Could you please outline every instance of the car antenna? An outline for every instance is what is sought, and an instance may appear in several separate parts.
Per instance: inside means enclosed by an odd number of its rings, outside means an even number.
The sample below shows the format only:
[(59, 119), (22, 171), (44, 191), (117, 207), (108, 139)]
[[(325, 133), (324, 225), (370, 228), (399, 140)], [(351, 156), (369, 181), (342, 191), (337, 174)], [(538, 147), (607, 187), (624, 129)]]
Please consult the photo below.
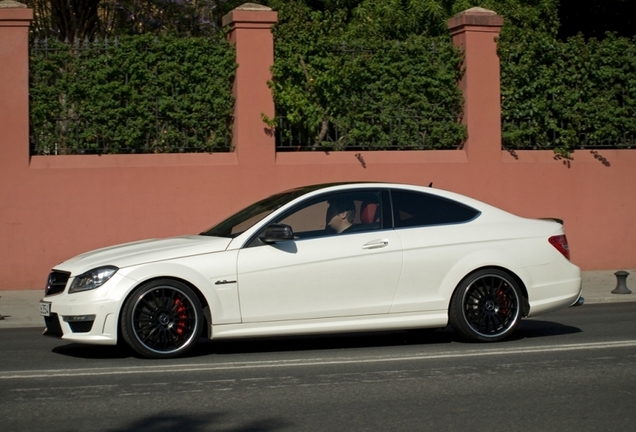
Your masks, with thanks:
[(429, 187), (432, 187), (433, 186), (433, 182), (429, 182), (431, 183), (427, 186)]

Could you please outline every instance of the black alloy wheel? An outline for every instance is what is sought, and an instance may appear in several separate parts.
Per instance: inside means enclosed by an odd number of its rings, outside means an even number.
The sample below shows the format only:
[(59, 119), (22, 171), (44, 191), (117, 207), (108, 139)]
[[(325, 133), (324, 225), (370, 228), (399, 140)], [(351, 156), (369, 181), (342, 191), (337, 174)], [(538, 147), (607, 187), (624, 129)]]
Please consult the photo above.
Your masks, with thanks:
[(471, 274), (460, 283), (452, 297), (449, 315), (451, 325), (461, 336), (470, 341), (479, 341), (484, 342), (501, 340), (513, 332), (521, 319), (521, 294), (517, 283), (510, 275), (500, 269), (484, 269)]
[(139, 355), (149, 358), (170, 358), (183, 355), (194, 346), (201, 334), (204, 320), (201, 303), (198, 298), (190, 288), (181, 282), (170, 280), (156, 280), (143, 285), (136, 289), (126, 301), (123, 308), (121, 325), (122, 335), (127, 344)]

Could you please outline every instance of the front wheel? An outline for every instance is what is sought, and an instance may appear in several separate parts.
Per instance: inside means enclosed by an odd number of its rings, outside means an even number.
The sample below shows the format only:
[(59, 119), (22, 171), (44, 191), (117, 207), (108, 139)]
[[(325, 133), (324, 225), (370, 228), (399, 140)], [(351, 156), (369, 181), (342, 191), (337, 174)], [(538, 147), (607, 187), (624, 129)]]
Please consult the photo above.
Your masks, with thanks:
[(197, 341), (202, 331), (204, 321), (201, 303), (196, 295), (188, 286), (180, 282), (166, 279), (153, 281), (143, 285), (136, 289), (126, 301), (122, 309), (121, 330), (124, 341), (138, 354), (147, 358), (170, 358), (182, 355), (191, 349)]
[(461, 336), (470, 341), (497, 341), (506, 337), (514, 331), (521, 318), (521, 296), (519, 286), (509, 274), (497, 269), (484, 269), (471, 274), (462, 281), (454, 292), (451, 302), (449, 313), (450, 322), (453, 327)]

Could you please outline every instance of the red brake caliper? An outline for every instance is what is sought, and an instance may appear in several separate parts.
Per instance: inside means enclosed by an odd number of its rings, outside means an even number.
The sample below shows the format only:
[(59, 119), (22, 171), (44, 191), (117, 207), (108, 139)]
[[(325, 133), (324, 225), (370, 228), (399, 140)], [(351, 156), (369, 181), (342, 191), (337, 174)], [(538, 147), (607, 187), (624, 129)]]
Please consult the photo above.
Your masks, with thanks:
[(497, 292), (497, 296), (500, 306), (500, 311), (503, 315), (507, 315), (507, 301), (506, 296), (503, 290), (501, 289)]
[(183, 334), (185, 330), (185, 320), (187, 319), (186, 308), (182, 301), (179, 299), (175, 299), (175, 302), (178, 320), (177, 326), (176, 330), (179, 335)]

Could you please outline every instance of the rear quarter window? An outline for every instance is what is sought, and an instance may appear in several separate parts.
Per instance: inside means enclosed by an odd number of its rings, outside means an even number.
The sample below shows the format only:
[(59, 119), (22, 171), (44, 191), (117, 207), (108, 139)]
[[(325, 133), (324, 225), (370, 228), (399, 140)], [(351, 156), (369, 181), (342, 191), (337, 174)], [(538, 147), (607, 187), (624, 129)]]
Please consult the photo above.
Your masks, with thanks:
[(395, 228), (464, 223), (476, 218), (480, 212), (471, 207), (449, 199), (424, 193), (392, 190), (391, 195)]

